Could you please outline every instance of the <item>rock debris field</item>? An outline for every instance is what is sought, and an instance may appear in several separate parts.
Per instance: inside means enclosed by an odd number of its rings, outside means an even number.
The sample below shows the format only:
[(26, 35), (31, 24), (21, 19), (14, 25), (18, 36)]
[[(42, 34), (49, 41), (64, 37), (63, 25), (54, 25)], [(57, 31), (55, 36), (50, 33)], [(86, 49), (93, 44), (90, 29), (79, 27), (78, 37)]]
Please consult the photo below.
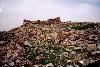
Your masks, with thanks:
[(0, 67), (91, 67), (91, 65), (95, 65), (95, 67), (99, 67), (100, 65), (100, 23), (84, 22), (70, 22), (72, 21), (62, 22), (59, 17), (53, 19), (49, 19), (45, 21), (38, 20), (34, 21), (24, 19), (23, 21), (23, 25), (21, 25), (21, 26), (8, 31), (1, 31), (0, 34)]

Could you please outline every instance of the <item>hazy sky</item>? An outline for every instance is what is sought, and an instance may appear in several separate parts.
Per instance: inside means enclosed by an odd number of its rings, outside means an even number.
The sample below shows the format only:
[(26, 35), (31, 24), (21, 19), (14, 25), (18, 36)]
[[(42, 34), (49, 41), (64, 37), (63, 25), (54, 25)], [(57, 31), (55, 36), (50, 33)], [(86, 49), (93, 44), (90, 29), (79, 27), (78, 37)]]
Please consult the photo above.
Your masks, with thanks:
[(72, 20), (70, 21), (93, 21), (95, 22), (100, 21), (100, 0), (0, 0), (0, 31), (3, 30), (9, 30), (16, 27), (21, 25), (24, 22), (22, 22), (24, 18), (27, 19), (34, 20), (38, 19), (45, 20), (49, 18), (60, 17), (62, 17), (60, 18), (64, 21)]

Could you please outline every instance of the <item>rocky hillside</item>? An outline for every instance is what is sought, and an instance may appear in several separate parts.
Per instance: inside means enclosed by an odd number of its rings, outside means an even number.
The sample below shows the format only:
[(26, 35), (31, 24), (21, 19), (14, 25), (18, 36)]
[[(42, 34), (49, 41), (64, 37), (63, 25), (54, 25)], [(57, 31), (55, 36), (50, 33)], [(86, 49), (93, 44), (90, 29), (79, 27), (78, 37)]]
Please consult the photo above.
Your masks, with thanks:
[(20, 26), (9, 31), (0, 32), (0, 66), (11, 67), (9, 66), (18, 67), (20, 66), (25, 67), (30, 67), (49, 66), (53, 67), (56, 66), (69, 67), (67, 66), (77, 67), (81, 67), (86, 66), (92, 63), (94, 63), (100, 60), (100, 44), (99, 40), (100, 32), (100, 25), (99, 23), (85, 22), (70, 22), (72, 21), (66, 22), (61, 22), (60, 17), (56, 17), (58, 18), (50, 19), (49, 19), (46, 21), (36, 20), (38, 21), (23, 20), (23, 25)]

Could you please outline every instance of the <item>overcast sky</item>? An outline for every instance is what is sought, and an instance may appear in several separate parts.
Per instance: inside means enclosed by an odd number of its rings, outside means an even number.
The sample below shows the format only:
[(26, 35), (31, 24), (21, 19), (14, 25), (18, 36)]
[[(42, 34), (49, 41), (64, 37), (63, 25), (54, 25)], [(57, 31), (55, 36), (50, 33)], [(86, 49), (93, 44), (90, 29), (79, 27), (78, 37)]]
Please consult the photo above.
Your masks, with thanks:
[(39, 19), (44, 20), (51, 18), (58, 17), (62, 17), (60, 18), (64, 21), (70, 21), (68, 20), (75, 21), (91, 21), (96, 22), (100, 21), (100, 0), (0, 0), (0, 31), (7, 30), (9, 30), (16, 27), (20, 26), (23, 22), (22, 23), (23, 19), (37, 20), (35, 19)]

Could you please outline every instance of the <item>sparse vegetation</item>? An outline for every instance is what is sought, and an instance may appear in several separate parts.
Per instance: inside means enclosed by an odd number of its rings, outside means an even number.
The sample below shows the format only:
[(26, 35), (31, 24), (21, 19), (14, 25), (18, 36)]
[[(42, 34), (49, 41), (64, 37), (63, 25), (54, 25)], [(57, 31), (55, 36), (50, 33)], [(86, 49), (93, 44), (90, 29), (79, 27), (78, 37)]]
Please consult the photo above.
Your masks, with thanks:
[(80, 30), (84, 30), (89, 28), (93, 28), (94, 26), (94, 24), (92, 23), (90, 24), (84, 24), (73, 26), (72, 25), (71, 29)]
[[(26, 49), (24, 55), (23, 53), (24, 58), (26, 58), (33, 62), (35, 64), (44, 64), (53, 63), (54, 65), (58, 65), (60, 62), (61, 64), (60, 59), (61, 59), (60, 56), (64, 50), (65, 51), (66, 51), (65, 48), (62, 48), (55, 45), (56, 46), (52, 46), (51, 44), (48, 45), (38, 46), (37, 49), (33, 49), (35, 48), (28, 46), (24, 48)], [(38, 59), (36, 59), (37, 57), (38, 57)], [(43, 50), (38, 50), (41, 49)], [(41, 56), (39, 57), (37, 56)], [(38, 60), (39, 59), (39, 62)], [(38, 62), (37, 63), (37, 61), (38, 61)]]

